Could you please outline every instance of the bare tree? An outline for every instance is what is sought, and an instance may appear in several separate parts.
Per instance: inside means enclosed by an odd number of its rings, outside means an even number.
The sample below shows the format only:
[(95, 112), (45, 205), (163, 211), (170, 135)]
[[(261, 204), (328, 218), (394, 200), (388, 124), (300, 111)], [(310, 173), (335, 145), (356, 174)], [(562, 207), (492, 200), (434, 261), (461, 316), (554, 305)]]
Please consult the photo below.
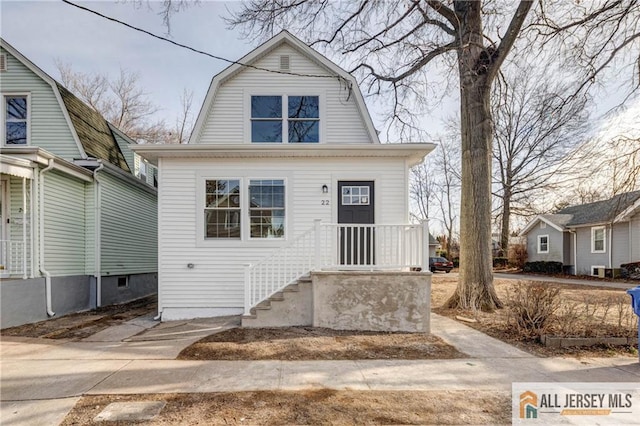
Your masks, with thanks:
[(138, 142), (153, 143), (184, 143), (188, 138), (192, 125), (192, 102), (193, 96), (185, 90), (181, 98), (182, 110), (173, 130), (169, 129), (163, 120), (153, 120), (160, 109), (151, 102), (141, 86), (139, 74), (121, 68), (118, 77), (112, 79), (106, 74), (91, 74), (74, 71), (69, 64), (65, 64), (58, 61), (56, 63), (59, 71), (62, 84), (82, 100), (130, 137)]
[(444, 229), (446, 233), (444, 243), (444, 248), (451, 259), (451, 245), (454, 239), (459, 217), (459, 213), (458, 209), (459, 203), (458, 195), (460, 192), (460, 165), (459, 161), (460, 156), (458, 140), (459, 136), (457, 132), (453, 132), (454, 137), (448, 137), (440, 140), (437, 155), (434, 161), (434, 165), (440, 178), (436, 186), (435, 198), (437, 199)]
[(588, 98), (586, 94), (572, 95), (569, 85), (555, 72), (557, 79), (546, 79), (545, 75), (554, 74), (547, 71), (537, 58), (535, 66), (527, 66), (523, 57), (515, 72), (509, 72), (497, 79), (493, 87), (491, 100), (495, 129), (493, 149), (494, 165), (495, 196), (498, 202), (498, 222), (500, 226), (500, 247), (507, 253), (512, 215), (521, 216), (530, 215), (535, 208), (530, 201), (534, 195), (560, 182), (567, 176), (575, 173), (567, 155), (581, 144), (588, 132)]
[(410, 188), (409, 188), (412, 205), (417, 212), (411, 214), (418, 219), (425, 219), (430, 218), (430, 210), (429, 208), (435, 194), (434, 169), (428, 160), (425, 161), (411, 169), (410, 182)]

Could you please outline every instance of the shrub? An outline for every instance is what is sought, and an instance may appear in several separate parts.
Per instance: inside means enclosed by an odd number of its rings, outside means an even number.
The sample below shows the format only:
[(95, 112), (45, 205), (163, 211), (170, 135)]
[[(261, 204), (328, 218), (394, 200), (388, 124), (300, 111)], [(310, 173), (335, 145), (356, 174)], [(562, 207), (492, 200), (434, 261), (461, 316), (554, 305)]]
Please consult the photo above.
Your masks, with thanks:
[(516, 268), (522, 268), (525, 263), (527, 259), (527, 250), (525, 244), (515, 244), (510, 246), (508, 256), (509, 261), (509, 265)]
[(453, 266), (456, 268), (460, 267), (459, 266), (459, 257), (454, 257), (451, 261), (453, 262)]
[(529, 337), (537, 337), (545, 333), (551, 325), (555, 313), (560, 306), (559, 288), (550, 286), (544, 283), (523, 283), (519, 282), (513, 285), (508, 295), (508, 301), (515, 324), (519, 331)]
[(522, 267), (523, 272), (539, 273), (548, 274), (558, 274), (562, 273), (563, 264), (561, 262), (543, 261), (538, 261), (536, 262), (526, 262)]
[(504, 257), (494, 257), (493, 260), (493, 267), (499, 268), (498, 267), (502, 268), (506, 268), (508, 266), (509, 262), (508, 263), (508, 258)]

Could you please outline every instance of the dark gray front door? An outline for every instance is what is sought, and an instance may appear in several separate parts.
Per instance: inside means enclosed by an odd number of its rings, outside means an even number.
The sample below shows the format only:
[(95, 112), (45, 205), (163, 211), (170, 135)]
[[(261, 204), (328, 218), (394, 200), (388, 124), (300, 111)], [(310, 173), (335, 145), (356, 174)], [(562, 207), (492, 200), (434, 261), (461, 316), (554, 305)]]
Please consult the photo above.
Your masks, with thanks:
[(340, 265), (369, 265), (374, 263), (374, 245), (375, 237), (373, 227), (361, 226), (348, 226), (348, 224), (356, 224), (361, 225), (374, 224), (374, 181), (338, 181), (338, 223), (346, 226), (340, 226), (339, 240), (340, 244)]

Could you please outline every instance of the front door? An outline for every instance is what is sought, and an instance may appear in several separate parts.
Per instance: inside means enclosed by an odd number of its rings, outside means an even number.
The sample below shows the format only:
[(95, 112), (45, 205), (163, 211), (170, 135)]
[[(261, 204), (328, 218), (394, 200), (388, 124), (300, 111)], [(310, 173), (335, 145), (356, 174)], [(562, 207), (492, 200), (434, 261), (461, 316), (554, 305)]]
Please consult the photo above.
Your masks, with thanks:
[[(346, 225), (339, 227), (339, 249), (340, 265), (369, 265), (374, 264), (375, 252), (374, 248), (375, 236), (373, 227), (365, 225), (374, 225), (374, 181), (338, 181), (338, 223)], [(347, 226), (349, 224), (355, 224), (358, 226)]]

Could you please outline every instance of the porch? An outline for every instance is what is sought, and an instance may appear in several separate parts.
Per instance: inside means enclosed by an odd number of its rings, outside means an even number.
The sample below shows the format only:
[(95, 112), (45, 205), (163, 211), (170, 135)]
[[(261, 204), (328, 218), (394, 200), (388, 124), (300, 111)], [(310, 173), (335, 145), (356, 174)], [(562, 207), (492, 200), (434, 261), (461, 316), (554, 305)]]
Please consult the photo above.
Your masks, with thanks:
[[(316, 220), (312, 228), (256, 264), (246, 265), (244, 278), (245, 296), (243, 326), (268, 326), (309, 325), (345, 329), (429, 332), (429, 302), (431, 275), (428, 271), (429, 235), (427, 221), (420, 224), (326, 224)], [(273, 313), (264, 312), (276, 307)]]

